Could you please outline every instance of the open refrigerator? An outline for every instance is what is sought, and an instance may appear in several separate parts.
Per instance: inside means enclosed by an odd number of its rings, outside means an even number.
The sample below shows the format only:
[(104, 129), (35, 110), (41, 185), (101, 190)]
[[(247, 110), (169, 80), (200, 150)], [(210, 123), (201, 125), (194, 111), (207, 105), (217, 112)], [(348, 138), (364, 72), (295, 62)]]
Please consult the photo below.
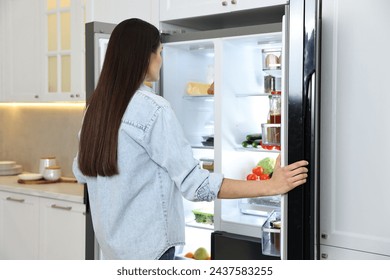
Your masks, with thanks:
[[(193, 149), (194, 157), (199, 160), (203, 168), (224, 174), (228, 178), (244, 180), (261, 159), (282, 156), (282, 165), (303, 159), (310, 161), (308, 182), (286, 195), (260, 198), (246, 199), (217, 200), (213, 202), (191, 202), (183, 199), (186, 222), (186, 246), (176, 248), (177, 258), (183, 258), (187, 252), (193, 252), (200, 247), (205, 247), (211, 254), (211, 259), (318, 259), (318, 180), (319, 176), (318, 155), (318, 122), (320, 51), (320, 27), (321, 1), (291, 0), (282, 5), (278, 0), (276, 5), (252, 10), (243, 13), (234, 12), (223, 15), (186, 19), (160, 23), (163, 34), (163, 61), (160, 82), (150, 85), (170, 102)], [(86, 90), (88, 99), (96, 86), (108, 41), (115, 24), (96, 22), (86, 24)], [(270, 112), (270, 96), (274, 92), (280, 92), (281, 121), (276, 128), (278, 133), (277, 140), (254, 145), (243, 145), (248, 135), (263, 134), (262, 125), (269, 125), (268, 116)], [(94, 237), (86, 191), (87, 211), (87, 246), (91, 249), (88, 259), (101, 259), (101, 252)], [(201, 213), (202, 222), (194, 215)], [(270, 126), (265, 132), (274, 130)]]
[[(200, 247), (208, 248), (213, 259), (318, 259), (318, 239), (316, 229), (318, 222), (318, 123), (319, 77), (320, 1), (292, 0), (287, 4), (257, 10), (259, 22), (243, 26), (238, 18), (234, 19), (233, 13), (227, 16), (232, 20), (231, 26), (219, 26), (215, 29), (197, 30), (196, 19), (166, 22), (162, 24), (163, 29), (187, 26), (187, 32), (169, 32), (163, 36), (163, 65), (158, 90), (171, 104), (193, 149), (194, 157), (199, 159), (203, 167), (213, 172), (223, 173), (226, 178), (245, 180), (259, 161), (265, 158), (275, 159), (281, 152), (282, 166), (304, 158), (310, 162), (310, 176), (306, 184), (286, 195), (260, 198), (220, 200), (213, 202), (195, 202), (183, 201), (186, 214), (186, 246), (177, 249), (178, 256), (182, 257)], [(279, 124), (271, 124), (269, 119), (271, 98), (273, 92), (280, 92), (281, 119)], [(245, 144), (248, 136), (262, 134), (262, 142)], [(198, 212), (213, 215), (213, 222), (195, 219)], [(207, 18), (200, 18), (204, 27)], [(267, 133), (273, 137), (272, 142), (266, 137)]]

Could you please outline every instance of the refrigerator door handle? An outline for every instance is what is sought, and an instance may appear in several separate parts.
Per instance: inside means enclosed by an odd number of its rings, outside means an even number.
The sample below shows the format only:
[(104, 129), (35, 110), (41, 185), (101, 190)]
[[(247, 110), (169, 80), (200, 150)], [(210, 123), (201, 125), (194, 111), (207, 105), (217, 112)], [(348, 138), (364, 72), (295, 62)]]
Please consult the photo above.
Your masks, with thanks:
[(309, 179), (312, 183), (313, 195), (313, 199), (312, 203), (314, 204), (313, 208), (314, 222), (313, 220), (314, 242), (314, 257), (319, 260), (319, 248), (318, 250), (319, 242), (319, 176), (319, 165), (320, 161), (319, 156), (320, 134), (319, 130), (320, 124), (319, 120), (320, 118), (320, 111), (318, 91), (318, 82), (315, 71), (311, 76), (310, 81), (308, 87), (308, 96), (310, 99), (311, 125), (310, 131), (311, 135), (311, 140), (313, 144), (311, 147), (309, 162)]

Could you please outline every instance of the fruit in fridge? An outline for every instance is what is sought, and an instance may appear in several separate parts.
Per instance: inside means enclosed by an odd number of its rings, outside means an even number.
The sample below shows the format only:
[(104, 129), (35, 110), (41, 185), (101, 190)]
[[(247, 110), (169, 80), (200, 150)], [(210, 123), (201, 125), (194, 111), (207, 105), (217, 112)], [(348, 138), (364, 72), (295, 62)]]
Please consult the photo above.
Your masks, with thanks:
[(199, 260), (208, 260), (210, 259), (210, 255), (207, 250), (203, 247), (199, 247), (194, 253), (194, 259)]

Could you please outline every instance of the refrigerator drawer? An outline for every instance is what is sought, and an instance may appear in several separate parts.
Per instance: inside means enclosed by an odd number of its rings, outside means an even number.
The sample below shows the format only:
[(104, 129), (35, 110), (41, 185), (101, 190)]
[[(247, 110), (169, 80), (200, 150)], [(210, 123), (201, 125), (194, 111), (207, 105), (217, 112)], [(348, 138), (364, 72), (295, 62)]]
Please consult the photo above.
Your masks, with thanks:
[(261, 238), (256, 238), (247, 236), (239, 235), (221, 231), (216, 231), (211, 234), (211, 258), (214, 260), (276, 260), (281, 259), (273, 256), (269, 256), (262, 254), (262, 245)]

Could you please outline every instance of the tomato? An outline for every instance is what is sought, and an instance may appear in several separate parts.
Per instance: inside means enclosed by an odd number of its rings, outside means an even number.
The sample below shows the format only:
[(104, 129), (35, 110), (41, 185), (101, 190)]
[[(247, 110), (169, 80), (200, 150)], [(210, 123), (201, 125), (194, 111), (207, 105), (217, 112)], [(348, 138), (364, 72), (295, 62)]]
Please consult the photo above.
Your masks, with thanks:
[(263, 167), (259, 166), (256, 166), (256, 167), (252, 169), (252, 173), (258, 176), (261, 176), (264, 172), (264, 171)]
[(252, 174), (247, 175), (246, 179), (249, 180), (257, 180), (257, 176), (258, 177), (256, 174), (250, 173)]
[(260, 180), (266, 180), (270, 179), (270, 175), (268, 174), (263, 174), (261, 175), (260, 176)]
[(273, 146), (271, 145), (267, 145), (263, 144), (260, 146), (264, 149), (268, 150), (272, 150), (273, 148)]

